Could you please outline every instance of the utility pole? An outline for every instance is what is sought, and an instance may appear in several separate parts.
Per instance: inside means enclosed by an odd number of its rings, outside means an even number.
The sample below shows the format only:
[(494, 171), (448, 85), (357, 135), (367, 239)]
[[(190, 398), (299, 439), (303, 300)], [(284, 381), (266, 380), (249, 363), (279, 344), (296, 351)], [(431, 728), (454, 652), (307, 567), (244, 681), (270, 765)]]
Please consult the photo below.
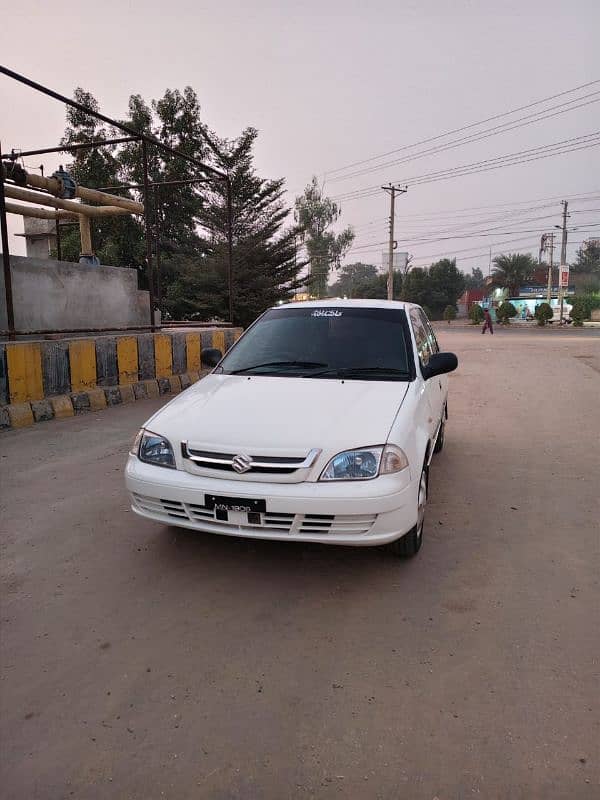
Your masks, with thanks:
[(554, 246), (554, 232), (550, 233), (544, 233), (541, 238), (539, 258), (539, 263), (542, 264), (542, 255), (547, 248), (549, 251), (549, 262), (547, 278), (547, 293), (546, 300), (549, 306), (551, 302), (552, 284), (553, 254)]
[(390, 194), (390, 222), (388, 275), (387, 288), (387, 300), (393, 300), (393, 252), (397, 244), (394, 239), (394, 226), (395, 204), (395, 198), (396, 194), (404, 194), (408, 191), (407, 187), (401, 187), (391, 183), (387, 186), (380, 187)]
[(561, 256), (559, 270), (559, 287), (560, 309), (560, 319), (559, 324), (563, 325), (564, 292), (564, 288), (562, 284), (563, 268), (566, 267), (567, 245), (567, 235), (568, 201), (564, 200), (561, 203), (563, 207), (562, 236), (561, 245)]

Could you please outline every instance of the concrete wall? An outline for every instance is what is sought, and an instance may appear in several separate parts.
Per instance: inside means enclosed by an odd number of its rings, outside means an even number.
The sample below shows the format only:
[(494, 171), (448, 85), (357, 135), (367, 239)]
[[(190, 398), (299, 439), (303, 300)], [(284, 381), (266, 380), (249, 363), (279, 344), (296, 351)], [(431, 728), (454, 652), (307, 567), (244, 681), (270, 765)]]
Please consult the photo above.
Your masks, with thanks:
[[(53, 330), (71, 330), (101, 328), (143, 326), (150, 324), (149, 298), (148, 292), (138, 290), (137, 285), (138, 278), (136, 269), (101, 266), (96, 267), (52, 260), (11, 256), (13, 299), (15, 318), (15, 326), (18, 331)], [(7, 322), (3, 274), (0, 270), (0, 329), (6, 330)]]
[(205, 367), (202, 362), (202, 351), (213, 346), (224, 352), (241, 336), (241, 328), (211, 328), (201, 330), (65, 339), (58, 341), (31, 341), (0, 343), (0, 428), (19, 427), (58, 416), (76, 413), (134, 399), (180, 390), (196, 380)]

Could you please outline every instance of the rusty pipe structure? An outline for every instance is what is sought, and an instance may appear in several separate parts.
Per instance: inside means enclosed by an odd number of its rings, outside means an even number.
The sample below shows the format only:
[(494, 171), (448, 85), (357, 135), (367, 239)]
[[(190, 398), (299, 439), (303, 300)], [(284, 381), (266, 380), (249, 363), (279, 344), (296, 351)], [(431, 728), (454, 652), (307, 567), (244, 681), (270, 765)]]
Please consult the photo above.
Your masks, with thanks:
[(79, 216), (75, 213), (62, 210), (53, 210), (23, 205), (7, 201), (5, 202), (6, 212), (26, 217), (30, 217), (43, 219), (60, 220), (65, 220), (79, 222)]
[[(77, 184), (75, 190), (75, 196), (83, 200), (90, 202), (94, 202), (123, 209), (130, 213), (139, 214), (144, 214), (144, 208), (143, 204), (128, 198), (121, 197), (85, 187)], [(38, 189), (45, 189), (56, 197), (61, 198), (63, 194), (63, 185), (61, 180), (55, 177), (48, 177), (26, 172), (26, 180), (28, 185)]]
[[(229, 177), (226, 173), (208, 165), (189, 155), (166, 144), (153, 136), (135, 129), (117, 120), (90, 109), (84, 105), (58, 92), (4, 66), (0, 64), (0, 73), (5, 75), (34, 90), (92, 117), (108, 124), (113, 128), (138, 141), (143, 145), (150, 144), (162, 151), (177, 157), (201, 170), (215, 179), (229, 183)], [(230, 314), (233, 309), (232, 282), (231, 277), (233, 273), (233, 256), (232, 237), (231, 232), (228, 238), (229, 262), (228, 266), (229, 282), (229, 297)], [(144, 198), (148, 200), (148, 177), (146, 168)], [(232, 226), (231, 215), (233, 209), (229, 208), (230, 217), (228, 222), (230, 230)], [(0, 212), (0, 216), (5, 220), (5, 215)], [(231, 185), (227, 189), (231, 193)], [(152, 280), (149, 281), (152, 290)], [(29, 151), (33, 155), (35, 151)], [(6, 257), (6, 265), (9, 261)]]
[(131, 212), (120, 207), (110, 206), (91, 206), (71, 200), (66, 200), (20, 187), (9, 184), (5, 184), (5, 195), (9, 198), (65, 210), (78, 215), (84, 215), (93, 217), (97, 217), (121, 215), (129, 215)]

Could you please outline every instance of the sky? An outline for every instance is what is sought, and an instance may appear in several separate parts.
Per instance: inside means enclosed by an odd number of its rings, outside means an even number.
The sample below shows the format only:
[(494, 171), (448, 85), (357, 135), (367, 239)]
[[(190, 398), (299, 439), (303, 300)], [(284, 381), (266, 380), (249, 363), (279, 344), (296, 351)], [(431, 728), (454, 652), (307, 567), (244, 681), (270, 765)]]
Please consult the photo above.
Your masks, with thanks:
[[(600, 130), (600, 2), (596, 0), (493, 0), (372, 0), (368, 3), (351, 0), (305, 0), (300, 3), (232, 0), (222, 4), (183, 0), (134, 2), (128, 0), (23, 2), (4, 10), (0, 39), (2, 64), (66, 95), (79, 85), (92, 92), (108, 117), (124, 115), (130, 93), (139, 93), (148, 100), (162, 95), (165, 89), (192, 86), (198, 94), (205, 123), (221, 137), (236, 137), (247, 125), (259, 129), (255, 163), (261, 177), (285, 177), (290, 207), (314, 174), (328, 196), (339, 197), (342, 211), (337, 228), (353, 225), (357, 239), (345, 262), (363, 261), (380, 266), (388, 235), (389, 196), (379, 187), (390, 182), (408, 183), (408, 192), (396, 200), (395, 233), (399, 251), (408, 251), (417, 267), (441, 257), (456, 257), (458, 266), (467, 272), (476, 266), (487, 272), (491, 253), (523, 251), (537, 255), (540, 235), (561, 222), (561, 199), (569, 199), (569, 259), (583, 240), (600, 235), (600, 139), (580, 140), (567, 146), (597, 145), (568, 153), (445, 180), (417, 182), (419, 176), (591, 134)], [(4, 151), (57, 145), (65, 126), (64, 106), (0, 75), (0, 136)], [(472, 142), (415, 158), (422, 151), (502, 124), (506, 129), (526, 116), (544, 110), (548, 118)], [(418, 147), (413, 144), (593, 82), (598, 82), (517, 113)], [(21, 218), (9, 216), (11, 252), (24, 253)], [(66, 158), (45, 156), (25, 160), (32, 168), (43, 162), (46, 175)], [(385, 168), (340, 180), (343, 176), (385, 163)], [(344, 197), (365, 187), (374, 187), (370, 196)], [(374, 159), (351, 169), (347, 165)]]

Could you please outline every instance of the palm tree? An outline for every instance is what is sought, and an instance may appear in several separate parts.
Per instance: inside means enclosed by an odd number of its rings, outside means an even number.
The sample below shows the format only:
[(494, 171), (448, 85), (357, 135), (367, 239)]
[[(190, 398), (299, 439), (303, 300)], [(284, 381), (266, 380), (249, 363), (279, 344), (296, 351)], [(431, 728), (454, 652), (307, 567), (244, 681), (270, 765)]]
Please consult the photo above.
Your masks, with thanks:
[(492, 276), (492, 285), (509, 290), (509, 295), (512, 296), (518, 295), (519, 289), (523, 284), (530, 280), (537, 267), (537, 261), (529, 254), (515, 253), (507, 255), (502, 254), (495, 257), (493, 261), (494, 265)]

